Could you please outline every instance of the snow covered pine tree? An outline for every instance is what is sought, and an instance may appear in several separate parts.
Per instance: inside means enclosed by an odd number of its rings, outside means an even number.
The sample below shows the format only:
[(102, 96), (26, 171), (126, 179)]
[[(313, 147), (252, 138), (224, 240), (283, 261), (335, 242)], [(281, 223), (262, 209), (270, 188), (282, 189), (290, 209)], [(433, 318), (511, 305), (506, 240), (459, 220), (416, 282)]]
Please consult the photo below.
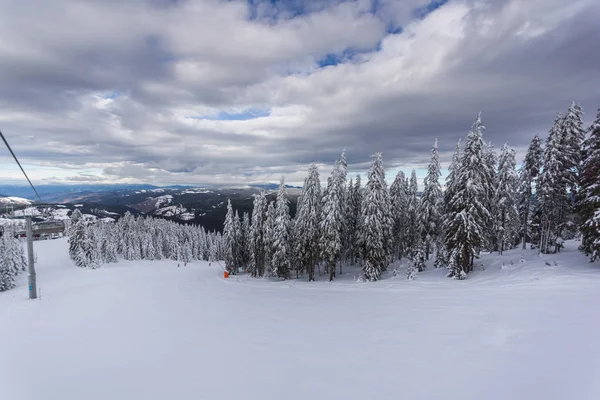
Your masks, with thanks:
[(302, 197), (295, 220), (296, 241), (295, 243), (298, 259), (300, 271), (307, 271), (309, 281), (315, 281), (315, 265), (318, 261), (319, 257), (320, 224), (321, 218), (321, 187), (318, 169), (316, 164), (312, 164), (309, 170), (309, 174), (305, 182), (302, 193)]
[(291, 221), (289, 211), (289, 202), (286, 191), (284, 179), (282, 176), (278, 192), (275, 213), (275, 220), (273, 228), (272, 243), (272, 247), (273, 251), (271, 267), (273, 275), (285, 279), (289, 278), (290, 272), (291, 247), (290, 238)]
[(383, 272), (387, 269), (389, 261), (389, 252), (391, 249), (391, 232), (392, 224), (390, 220), (391, 214), (389, 211), (389, 195), (386, 183), (381, 153), (376, 153), (373, 157), (373, 163), (367, 174), (368, 179), (362, 204), (360, 243), (362, 250), (364, 276), (367, 280), (372, 281), (378, 280)]
[(445, 246), (449, 257), (449, 261), (453, 268), (450, 272), (449, 276), (459, 279), (465, 279), (467, 273), (473, 269), (473, 261), (478, 251), (485, 242), (484, 224), (492, 217), (486, 206), (490, 188), (486, 186), (489, 180), (490, 171), (486, 171), (488, 164), (484, 159), (486, 150), (483, 135), (484, 128), (480, 113), (466, 138), (465, 149), (460, 153), (460, 161), (455, 163), (452, 178), (451, 197), (447, 206), (448, 210), (445, 219)]
[(584, 158), (580, 175), (580, 186), (577, 209), (579, 214), (580, 228), (582, 236), (582, 242), (580, 248), (593, 262), (600, 257), (600, 111), (599, 109), (596, 118), (589, 129), (589, 136), (586, 141), (584, 147)]

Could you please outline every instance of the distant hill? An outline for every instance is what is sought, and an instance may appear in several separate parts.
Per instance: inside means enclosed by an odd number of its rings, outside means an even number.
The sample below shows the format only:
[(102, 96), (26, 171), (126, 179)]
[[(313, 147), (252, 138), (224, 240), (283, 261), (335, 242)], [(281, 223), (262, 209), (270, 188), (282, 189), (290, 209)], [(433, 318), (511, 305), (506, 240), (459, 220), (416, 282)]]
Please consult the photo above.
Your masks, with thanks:
[[(181, 223), (198, 224), (209, 230), (221, 231), (225, 220), (227, 201), (230, 200), (234, 209), (241, 215), (252, 212), (254, 197), (262, 191), (266, 191), (269, 201), (275, 200), (278, 185), (259, 185), (240, 187), (215, 187), (211, 188), (205, 187), (197, 188), (186, 186), (158, 187), (150, 185), (140, 185), (134, 188), (116, 185), (111, 188), (104, 185), (100, 191), (91, 190), (93, 186), (72, 187), (71, 190), (52, 194), (42, 194), (42, 199), (54, 210), (62, 216), (68, 216), (74, 208), (80, 208), (83, 213), (102, 218), (118, 219), (128, 211), (136, 215), (147, 215), (176, 221)], [(290, 202), (290, 211), (293, 217), (296, 211), (296, 204), (300, 189), (291, 186), (287, 189)], [(26, 199), (21, 199), (29, 203), (23, 203), (19, 208), (29, 205), (33, 201)], [(7, 210), (0, 210), (0, 215)], [(87, 190), (79, 190), (83, 187)]]

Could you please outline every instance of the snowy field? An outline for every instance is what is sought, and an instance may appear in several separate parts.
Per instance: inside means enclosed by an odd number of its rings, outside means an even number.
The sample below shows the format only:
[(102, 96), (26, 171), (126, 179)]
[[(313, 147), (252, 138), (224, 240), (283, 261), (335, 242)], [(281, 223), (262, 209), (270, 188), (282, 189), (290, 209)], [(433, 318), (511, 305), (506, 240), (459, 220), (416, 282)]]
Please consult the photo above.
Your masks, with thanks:
[(0, 398), (8, 400), (203, 399), (395, 399), (600, 399), (600, 265), (589, 264), (576, 250), (577, 242), (568, 242), (564, 254), (539, 257), (535, 251), (514, 250), (502, 256), (486, 255), (466, 281), (445, 280), (443, 271), (427, 270), (414, 281), (406, 281), (403, 268), (395, 278), (391, 273), (378, 283), (355, 282), (356, 270), (350, 270), (334, 284), (322, 279), (316, 283), (255, 280), (240, 276), (224, 280), (219, 265), (198, 262), (179, 269), (174, 261), (118, 263), (93, 270), (77, 269), (68, 258), (66, 239), (35, 243), (41, 300), (27, 300), (26, 276), (21, 276), (19, 288), (0, 294)]

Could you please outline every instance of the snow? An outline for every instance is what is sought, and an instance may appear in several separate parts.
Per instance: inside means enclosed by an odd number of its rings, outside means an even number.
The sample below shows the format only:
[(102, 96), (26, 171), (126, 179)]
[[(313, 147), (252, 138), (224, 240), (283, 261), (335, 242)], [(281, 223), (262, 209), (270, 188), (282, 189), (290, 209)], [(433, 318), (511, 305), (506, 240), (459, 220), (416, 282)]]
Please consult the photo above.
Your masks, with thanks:
[(173, 198), (173, 196), (171, 195), (165, 195), (155, 198), (155, 201), (156, 199), (155, 206), (156, 208), (160, 208), (162, 204), (169, 204), (172, 202)]
[(206, 189), (200, 188), (196, 188), (194, 189), (187, 189), (181, 192), (181, 194), (204, 194), (213, 193), (213, 191)]
[(28, 207), (22, 210), (15, 210), (14, 212), (14, 216), (41, 216), (42, 214), (40, 210), (35, 207)]
[(0, 226), (3, 225), (12, 225), (16, 224), (19, 225), (24, 225), (24, 220), (8, 218), (0, 218)]
[(192, 212), (184, 212), (177, 217), (181, 220), (182, 220), (186, 221), (191, 220), (195, 218), (195, 214)]
[(187, 212), (186, 208), (180, 205), (171, 205), (173, 206), (169, 206), (158, 209), (154, 212), (155, 215), (169, 217), (176, 216)]
[(0, 384), (3, 399), (25, 400), (134, 399), (393, 399), (596, 399), (600, 398), (600, 307), (600, 267), (577, 252), (577, 242), (566, 241), (563, 254), (538, 257), (536, 250), (513, 250), (501, 255), (484, 255), (466, 281), (444, 279), (445, 271), (428, 269), (409, 282), (403, 273), (387, 273), (380, 282), (358, 282), (356, 269), (348, 269), (333, 284), (320, 277), (317, 282), (252, 279), (240, 274), (224, 280), (220, 265), (198, 262), (177, 268), (177, 261), (123, 262), (92, 270), (77, 269), (67, 257), (67, 239), (36, 242), (38, 284), (42, 291), (42, 300), (28, 300), (25, 274), (16, 289), (0, 294)]
[(0, 197), (0, 205), (4, 206), (7, 205), (29, 205), (33, 203), (31, 200), (23, 198), (13, 196), (10, 196), (6, 197)]
[(70, 211), (68, 208), (57, 208), (51, 210), (52, 218), (56, 220), (65, 220), (70, 219), (70, 215), (69, 217), (68, 215)]

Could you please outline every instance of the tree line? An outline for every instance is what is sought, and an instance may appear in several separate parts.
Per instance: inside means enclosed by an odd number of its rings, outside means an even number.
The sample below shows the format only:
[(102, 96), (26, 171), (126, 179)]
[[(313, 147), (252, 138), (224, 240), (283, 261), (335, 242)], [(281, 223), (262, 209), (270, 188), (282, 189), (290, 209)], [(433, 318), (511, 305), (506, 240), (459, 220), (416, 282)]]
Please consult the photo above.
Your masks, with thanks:
[(200, 226), (179, 224), (168, 220), (140, 216), (134, 217), (129, 211), (115, 223), (103, 222), (88, 225), (80, 211), (76, 209), (71, 216), (71, 220), (67, 230), (69, 237), (69, 255), (78, 267), (95, 269), (103, 264), (117, 262), (121, 259), (130, 260), (155, 260), (168, 259), (177, 261), (185, 265), (194, 260), (214, 261), (223, 259), (222, 237), (220, 233), (208, 232)]
[(16, 284), (16, 277), (27, 270), (27, 260), (26, 260), (23, 246), (20, 240), (15, 237), (15, 234), (17, 227), (13, 225), (4, 225), (2, 235), (0, 238), (0, 292), (2, 292), (14, 288)]
[(565, 115), (558, 114), (544, 143), (538, 135), (533, 136), (523, 163), (517, 168), (514, 149), (505, 143), (498, 151), (484, 140), (485, 127), (479, 114), (465, 138), (458, 141), (442, 191), (437, 139), (434, 144), (421, 196), (415, 171), (407, 178), (401, 170), (388, 189), (381, 153), (375, 153), (363, 188), (360, 175), (348, 182), (345, 152), (336, 163), (323, 189), (316, 163), (310, 167), (298, 203), (296, 216), (292, 220), (283, 177), (275, 200), (269, 203), (264, 192), (255, 196), (252, 214), (241, 215), (228, 203), (223, 235), (223, 254), (227, 269), (232, 275), (244, 270), (254, 277), (273, 276), (285, 279), (306, 274), (309, 281), (315, 281), (315, 270), (323, 268), (330, 280), (334, 280), (338, 266), (341, 273), (344, 264), (360, 264), (366, 280), (377, 281), (393, 262), (404, 258), (408, 260), (407, 278), (411, 279), (425, 268), (426, 260), (434, 257), (435, 268), (447, 268), (449, 277), (464, 280), (482, 251), (501, 253), (527, 243), (545, 253), (560, 251), (564, 240), (581, 235), (581, 249), (594, 262), (600, 255), (600, 112), (589, 128), (584, 129), (582, 108), (573, 101)]

